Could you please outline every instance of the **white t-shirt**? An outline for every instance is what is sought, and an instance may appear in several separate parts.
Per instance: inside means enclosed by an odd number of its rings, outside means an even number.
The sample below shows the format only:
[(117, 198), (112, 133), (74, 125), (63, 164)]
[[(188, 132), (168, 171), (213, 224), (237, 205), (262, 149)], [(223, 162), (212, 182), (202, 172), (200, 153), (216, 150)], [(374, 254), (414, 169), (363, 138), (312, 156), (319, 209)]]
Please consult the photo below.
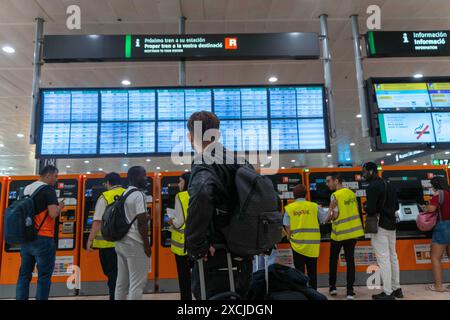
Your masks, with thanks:
[[(125, 213), (129, 224), (138, 214), (147, 213), (146, 198), (145, 194), (139, 190), (138, 192), (134, 192), (128, 196), (125, 202)], [(138, 230), (138, 222), (139, 221), (135, 220), (130, 229), (126, 237), (130, 238), (141, 243), (143, 243), (142, 237)], [(125, 196), (131, 189), (137, 189), (135, 186), (129, 186), (124, 193)]]

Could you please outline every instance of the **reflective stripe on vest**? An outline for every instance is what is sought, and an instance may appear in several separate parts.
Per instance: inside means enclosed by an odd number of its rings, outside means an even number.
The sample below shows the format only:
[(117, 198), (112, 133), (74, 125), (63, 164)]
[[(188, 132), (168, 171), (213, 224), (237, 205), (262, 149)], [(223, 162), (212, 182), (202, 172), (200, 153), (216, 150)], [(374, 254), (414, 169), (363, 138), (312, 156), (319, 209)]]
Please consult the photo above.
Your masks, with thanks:
[(187, 212), (189, 201), (189, 195), (187, 191), (182, 191), (184, 192), (179, 192), (176, 196), (175, 201), (180, 201), (181, 206), (183, 211), (184, 218), (184, 222), (182, 226), (178, 229), (172, 227), (171, 242), (171, 251), (175, 254), (181, 256), (186, 256), (185, 247), (185, 237), (184, 233), (185, 227), (185, 222), (187, 218)]
[(343, 188), (333, 193), (333, 194), (336, 199), (338, 207), (339, 214), (337, 219), (332, 222), (332, 226), (331, 239), (335, 241), (341, 241), (345, 240), (358, 238), (364, 236), (364, 232), (359, 214), (357, 203), (357, 199), (355, 194), (351, 189)]
[(285, 207), (286, 214), (288, 214), (290, 219), (290, 226), (291, 234), (290, 241), (292, 249), (298, 253), (310, 257), (316, 258), (319, 256), (320, 248), (320, 243), (321, 237), (318, 219), (318, 204), (307, 201), (297, 201), (290, 204)]
[[(117, 187), (107, 191), (103, 192), (102, 196), (103, 196), (107, 204), (108, 205), (112, 204), (115, 200), (115, 196), (120, 196), (124, 193), (125, 189), (121, 187)], [(104, 239), (101, 234), (100, 230), (95, 236), (93, 243), (93, 247), (96, 248), (114, 248), (116, 243), (108, 241), (104, 240)]]

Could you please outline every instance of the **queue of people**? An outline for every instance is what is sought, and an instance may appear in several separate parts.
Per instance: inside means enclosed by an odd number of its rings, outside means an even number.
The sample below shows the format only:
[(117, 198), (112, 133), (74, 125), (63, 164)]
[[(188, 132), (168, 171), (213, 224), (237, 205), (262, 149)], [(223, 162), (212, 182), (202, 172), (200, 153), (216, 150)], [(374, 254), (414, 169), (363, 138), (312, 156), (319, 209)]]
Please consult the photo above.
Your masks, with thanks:
[[(179, 179), (179, 192), (176, 196), (174, 214), (169, 222), (172, 232), (171, 249), (175, 256), (182, 300), (192, 300), (192, 293), (196, 299), (200, 299), (200, 284), (199, 265), (192, 261), (203, 260), (204, 277), (207, 284), (207, 298), (227, 289), (228, 281), (217, 272), (228, 265), (226, 245), (222, 231), (227, 225), (227, 214), (237, 201), (238, 197), (234, 182), (235, 173), (241, 165), (252, 167), (234, 154), (231, 160), (216, 134), (208, 142), (201, 139), (208, 130), (220, 131), (220, 120), (214, 113), (202, 111), (192, 114), (187, 124), (191, 144), (196, 153), (191, 173), (183, 174)], [(108, 278), (109, 295), (111, 300), (142, 300), (150, 265), (149, 222), (145, 195), (141, 190), (148, 184), (144, 167), (131, 167), (128, 172), (129, 188), (122, 188), (120, 176), (116, 173), (108, 173), (104, 179), (105, 190), (96, 202), (94, 220), (87, 244), (88, 250), (98, 249), (103, 272)], [(343, 248), (346, 264), (346, 299), (355, 299), (355, 247), (358, 239), (365, 236), (355, 193), (344, 186), (342, 176), (332, 173), (327, 176), (326, 183), (332, 193), (329, 208), (325, 209), (315, 203), (306, 200), (307, 191), (304, 185), (297, 185), (294, 189), (295, 202), (286, 206), (283, 223), (292, 248), (295, 268), (308, 275), (311, 287), (317, 290), (317, 262), (320, 252), (321, 235), (320, 224), (331, 222), (330, 258), (329, 263), (329, 292), (331, 296), (337, 295), (337, 266), (340, 253)], [(34, 220), (38, 235), (35, 240), (22, 246), (21, 251), (22, 259), (16, 294), (17, 299), (28, 299), (29, 285), (35, 265), (38, 269), (37, 299), (48, 299), (56, 256), (55, 233), (55, 222), (65, 204), (58, 201), (54, 187), (58, 174), (58, 168), (48, 165), (40, 172), (40, 180), (26, 187), (24, 193), (32, 197), (37, 211)], [(396, 212), (399, 208), (395, 190), (389, 183), (378, 176), (377, 164), (371, 162), (364, 164), (362, 176), (368, 182), (366, 212), (368, 216), (377, 219), (376, 230), (367, 230), (377, 259), (383, 283), (383, 292), (371, 296), (376, 300), (390, 300), (403, 297), (400, 281), (399, 265), (396, 249)], [(436, 177), (431, 180), (435, 194), (428, 206), (422, 208), (429, 212), (439, 211), (439, 219), (433, 233), (431, 253), (435, 284), (427, 288), (433, 291), (444, 291), (440, 261), (445, 251), (450, 254), (450, 193), (444, 178)], [(106, 241), (101, 232), (101, 222), (106, 211), (120, 197), (124, 202), (124, 214), (129, 225), (126, 235), (116, 242)], [(240, 258), (231, 261), (237, 272), (236, 290), (244, 299), (250, 286), (252, 274), (252, 258)], [(211, 160), (211, 156), (222, 161), (218, 164)]]

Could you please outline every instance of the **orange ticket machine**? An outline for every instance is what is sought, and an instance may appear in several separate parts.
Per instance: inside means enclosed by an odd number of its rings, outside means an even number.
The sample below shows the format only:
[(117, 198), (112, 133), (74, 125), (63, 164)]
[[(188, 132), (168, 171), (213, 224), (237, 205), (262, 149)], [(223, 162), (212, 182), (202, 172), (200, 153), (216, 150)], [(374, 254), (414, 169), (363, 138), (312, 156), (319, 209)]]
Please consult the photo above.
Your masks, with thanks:
[[(79, 204), (81, 200), (81, 194), (80, 190), (81, 182), (81, 176), (77, 175), (60, 175), (55, 189), (59, 200), (64, 199), (66, 205), (57, 221), (57, 226), (55, 234), (55, 240), (57, 244), (55, 267), (52, 278), (52, 284), (50, 294), (52, 296), (68, 296), (77, 294), (74, 289), (68, 289), (66, 282), (72, 274), (72, 266), (77, 266), (79, 262), (79, 234), (77, 230), (80, 219), (80, 215)], [(3, 242), (2, 246), (3, 252), (2, 251), (0, 282), (0, 298), (10, 298), (15, 297), (15, 292), (21, 260), (20, 255), (20, 245), (10, 245)], [(7, 194), (6, 207), (10, 205), (22, 195), (25, 187), (38, 179), (38, 176), (20, 176), (8, 178), (6, 189)], [(30, 297), (34, 296), (36, 288), (37, 274), (34, 272), (30, 290)], [(4, 220), (4, 214), (0, 219)]]
[[(417, 205), (426, 204), (431, 198), (433, 193), (430, 181), (434, 176), (443, 176), (449, 183), (448, 170), (447, 166), (383, 166), (381, 172), (382, 176), (392, 184), (396, 189), (400, 207), (398, 214), (397, 233), (397, 252), (400, 266), (402, 283), (423, 283), (432, 282), (433, 278), (431, 270), (430, 245), (432, 232), (423, 232), (418, 230), (415, 221), (418, 214), (421, 210)], [(450, 260), (448, 256), (444, 254), (442, 267), (444, 280), (450, 278)]]
[(3, 232), (3, 221), (4, 211), (6, 206), (5, 201), (6, 203), (6, 196), (7, 178), (5, 177), (0, 177), (0, 269), (1, 267), (1, 262), (3, 243), (3, 237), (4, 239)]
[(168, 223), (167, 209), (170, 208), (174, 209), (175, 205), (175, 197), (179, 190), (178, 186), (179, 178), (184, 172), (169, 172), (165, 173), (159, 173), (158, 182), (160, 192), (159, 197), (158, 230), (158, 257), (157, 262), (158, 266), (157, 270), (158, 274), (157, 280), (159, 292), (179, 292), (178, 277), (174, 253), (171, 252), (171, 235), (170, 226)]
[[(272, 182), (274, 187), (282, 201), (282, 211), (284, 215), (284, 207), (295, 200), (293, 190), (296, 185), (304, 183), (304, 178), (302, 169), (279, 169), (275, 171), (268, 169), (261, 169), (260, 173), (268, 177)], [(277, 250), (276, 261), (281, 264), (287, 265), (292, 267), (294, 266), (293, 261), (292, 253), (289, 241), (286, 236), (285, 236), (277, 246)]]
[[(87, 251), (87, 243), (92, 225), (96, 201), (100, 196), (106, 190), (103, 185), (104, 174), (92, 174), (90, 175), (85, 175), (83, 181), (83, 187), (82, 208), (80, 230), (80, 253), (81, 287), (79, 291), (79, 295), (108, 295), (107, 278), (103, 273), (97, 248), (92, 252)], [(155, 238), (155, 216), (154, 212), (155, 176), (153, 173), (148, 173), (148, 183), (145, 190), (147, 205), (150, 216), (150, 243), (152, 248), (152, 252), (147, 286), (145, 292), (155, 292), (155, 267), (156, 263)], [(120, 174), (122, 181), (122, 187), (127, 188), (129, 184), (126, 173)]]

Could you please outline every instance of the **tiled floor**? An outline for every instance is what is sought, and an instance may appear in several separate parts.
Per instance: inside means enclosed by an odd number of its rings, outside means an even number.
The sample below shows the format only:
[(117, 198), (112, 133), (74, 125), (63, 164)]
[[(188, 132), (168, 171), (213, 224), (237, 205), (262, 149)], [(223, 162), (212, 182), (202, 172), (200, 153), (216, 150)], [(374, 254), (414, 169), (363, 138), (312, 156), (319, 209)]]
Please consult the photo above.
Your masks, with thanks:
[[(426, 285), (403, 285), (402, 289), (406, 300), (450, 300), (450, 292), (441, 293), (433, 292), (426, 290)], [(371, 299), (371, 295), (380, 292), (380, 290), (370, 290), (365, 287), (356, 287), (355, 290), (356, 293), (355, 300), (366, 300)], [(179, 299), (179, 295), (176, 293), (159, 293), (155, 294), (146, 294), (144, 297), (145, 300), (168, 300)], [(319, 288), (319, 291), (325, 294), (331, 300), (346, 300), (346, 292), (345, 288), (338, 288), (338, 295), (335, 297), (328, 296), (328, 288)], [(105, 300), (109, 298), (106, 296), (99, 296), (81, 297), (51, 298), (55, 300)]]

